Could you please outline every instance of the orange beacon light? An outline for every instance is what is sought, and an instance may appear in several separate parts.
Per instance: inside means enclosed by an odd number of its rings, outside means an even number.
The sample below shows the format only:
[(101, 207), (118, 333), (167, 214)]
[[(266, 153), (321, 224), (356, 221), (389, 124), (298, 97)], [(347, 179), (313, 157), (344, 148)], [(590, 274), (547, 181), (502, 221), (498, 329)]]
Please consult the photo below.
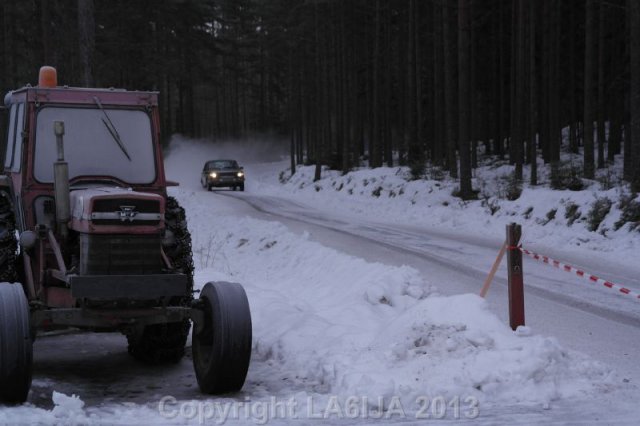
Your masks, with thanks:
[(46, 87), (48, 88), (57, 86), (57, 73), (55, 68), (50, 66), (41, 66), (39, 73), (39, 78), (38, 87)]

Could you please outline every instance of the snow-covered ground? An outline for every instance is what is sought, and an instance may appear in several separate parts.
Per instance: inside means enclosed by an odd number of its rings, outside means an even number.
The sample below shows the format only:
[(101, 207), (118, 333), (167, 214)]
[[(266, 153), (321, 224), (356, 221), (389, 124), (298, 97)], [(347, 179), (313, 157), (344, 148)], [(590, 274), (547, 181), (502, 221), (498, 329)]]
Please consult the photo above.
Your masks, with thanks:
[[(457, 183), (449, 179), (410, 180), (410, 173), (406, 167), (363, 169), (346, 174), (324, 168), (321, 181), (313, 182), (314, 166), (298, 167), (295, 175), (291, 176), (286, 159), (278, 165), (274, 174), (274, 164), (263, 167), (255, 167), (257, 182), (252, 185), (252, 192), (289, 197), (321, 209), (349, 213), (359, 217), (388, 222), (418, 224), (457, 233), (504, 237), (506, 223), (515, 222), (523, 225), (523, 243), (574, 250), (597, 251), (598, 255), (609, 260), (627, 262), (635, 261), (640, 249), (640, 232), (629, 232), (630, 222), (616, 230), (616, 223), (621, 218), (620, 199), (631, 196), (627, 187), (603, 189), (601, 184), (595, 181), (582, 191), (550, 190), (547, 185), (532, 187), (526, 183), (519, 198), (512, 201), (504, 198), (511, 185), (512, 166), (506, 165), (485, 167), (475, 173), (474, 188), (480, 190), (479, 200), (465, 201), (451, 195), (457, 188)], [(595, 232), (589, 230), (589, 214), (598, 199), (611, 201), (611, 207)], [(636, 195), (635, 201), (640, 203), (640, 196)], [(540, 179), (545, 181), (545, 173)]]
[[(199, 172), (205, 160), (216, 157), (239, 156), (248, 170), (247, 197), (279, 197), (312, 207), (320, 217), (338, 212), (344, 222), (378, 221), (391, 224), (418, 225), (448, 234), (486, 241), (501, 240), (506, 222), (516, 221), (524, 224), (524, 243), (562, 255), (569, 246), (575, 260), (595, 254), (625, 269), (636, 263), (639, 232), (612, 231), (617, 214), (614, 207), (601, 226), (604, 233), (589, 232), (581, 220), (568, 227), (562, 209), (548, 222), (547, 211), (573, 201), (584, 212), (596, 197), (616, 197), (615, 192), (590, 191), (558, 193), (539, 188), (525, 190), (519, 200), (509, 202), (488, 196), (488, 201), (462, 203), (452, 196), (453, 184), (439, 181), (406, 181), (404, 170), (396, 168), (357, 171), (344, 177), (329, 171), (321, 182), (312, 183), (309, 168), (303, 168), (291, 179), (281, 179), (287, 164), (276, 147), (254, 151), (254, 145), (244, 147), (207, 145), (184, 141), (175, 144), (167, 160), (168, 176), (182, 184), (170, 191), (186, 209), (192, 235), (197, 286), (216, 280), (241, 282), (246, 288), (252, 310), (254, 330), (252, 363), (243, 393), (225, 398), (180, 395), (179, 383), (165, 387), (166, 393), (150, 392), (148, 402), (82, 400), (56, 393), (52, 394), (53, 409), (34, 402), (18, 407), (0, 408), (0, 424), (56, 423), (101, 424), (164, 423), (198, 423), (206, 417), (210, 423), (270, 424), (311, 421), (346, 424), (371, 424), (375, 422), (411, 423), (425, 416), (432, 421), (442, 418), (483, 424), (608, 422), (634, 424), (640, 411), (635, 405), (640, 394), (635, 383), (613, 365), (571, 349), (551, 331), (541, 335), (535, 327), (512, 332), (489, 302), (473, 294), (452, 294), (443, 274), (427, 274), (413, 267), (361, 259), (320, 243), (310, 232), (290, 229), (288, 221), (254, 213), (252, 208), (235, 198), (207, 192), (198, 186)], [(455, 261), (475, 265), (458, 254), (451, 254)], [(493, 182), (490, 174), (484, 174), (488, 186)], [(501, 206), (492, 216), (489, 206)], [(189, 371), (188, 359), (179, 368)], [(633, 305), (623, 305), (629, 316)]]

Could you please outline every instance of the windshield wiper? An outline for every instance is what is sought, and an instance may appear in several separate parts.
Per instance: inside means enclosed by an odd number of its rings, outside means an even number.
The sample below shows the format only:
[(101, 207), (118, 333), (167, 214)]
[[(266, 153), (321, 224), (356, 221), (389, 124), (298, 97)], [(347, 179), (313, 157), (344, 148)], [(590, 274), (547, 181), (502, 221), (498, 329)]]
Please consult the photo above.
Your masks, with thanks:
[(101, 111), (102, 111), (106, 118), (106, 120), (103, 118), (101, 119), (103, 123), (116, 143), (117, 143), (120, 148), (129, 161), (133, 161), (132, 160), (115, 126), (109, 117), (106, 111), (103, 107), (98, 97), (93, 97), (94, 101)]

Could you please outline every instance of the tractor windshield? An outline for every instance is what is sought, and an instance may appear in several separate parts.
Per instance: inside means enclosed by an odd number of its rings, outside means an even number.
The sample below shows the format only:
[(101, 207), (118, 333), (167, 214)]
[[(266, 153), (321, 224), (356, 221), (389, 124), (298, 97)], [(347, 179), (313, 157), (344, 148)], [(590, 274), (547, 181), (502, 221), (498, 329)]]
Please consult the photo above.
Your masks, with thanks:
[[(53, 182), (53, 164), (56, 160), (56, 141), (53, 129), (53, 121), (63, 121), (65, 126), (64, 145), (65, 160), (69, 165), (69, 179), (81, 176), (111, 176), (128, 183), (142, 184), (151, 183), (155, 180), (156, 174), (150, 115), (141, 110), (126, 109), (69, 107), (57, 106), (47, 106), (39, 110), (36, 120), (34, 175), (39, 182)], [(105, 124), (105, 111), (110, 121)], [(114, 142), (114, 133), (118, 135), (118, 140)]]

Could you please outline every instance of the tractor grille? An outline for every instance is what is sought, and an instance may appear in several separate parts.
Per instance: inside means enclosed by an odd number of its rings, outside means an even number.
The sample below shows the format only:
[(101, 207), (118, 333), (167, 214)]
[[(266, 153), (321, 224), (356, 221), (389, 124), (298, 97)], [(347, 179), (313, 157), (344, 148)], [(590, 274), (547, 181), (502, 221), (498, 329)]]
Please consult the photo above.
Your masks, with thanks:
[(161, 253), (161, 237), (156, 235), (116, 235), (80, 234), (80, 275), (89, 275), (130, 274), (149, 274), (160, 273), (162, 268)]
[(154, 226), (160, 224), (160, 220), (151, 220), (147, 219), (143, 220), (144, 214), (153, 213), (157, 214), (160, 213), (160, 203), (158, 200), (138, 199), (98, 199), (93, 202), (93, 213), (120, 213), (124, 207), (130, 208), (138, 214), (143, 214), (132, 220), (122, 220), (115, 218), (95, 218), (91, 221), (97, 225), (137, 226), (142, 225)]

